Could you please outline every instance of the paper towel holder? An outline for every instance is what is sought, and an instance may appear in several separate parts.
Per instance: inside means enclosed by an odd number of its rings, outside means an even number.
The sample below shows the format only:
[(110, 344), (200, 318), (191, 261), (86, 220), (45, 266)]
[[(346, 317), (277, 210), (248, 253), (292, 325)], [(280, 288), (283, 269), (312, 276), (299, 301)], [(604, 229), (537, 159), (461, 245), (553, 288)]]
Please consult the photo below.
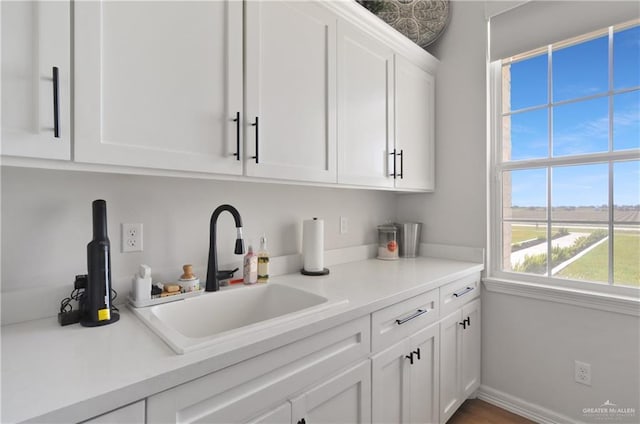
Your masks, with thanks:
[(302, 275), (311, 276), (319, 276), (328, 275), (329, 273), (329, 269), (327, 268), (323, 268), (323, 270), (319, 271), (308, 271), (303, 268), (300, 272), (301, 272)]
[[(322, 258), (324, 254), (323, 241), (324, 236), (323, 233), (323, 220), (319, 220), (316, 216), (310, 220), (304, 221), (303, 230), (303, 266), (300, 271), (302, 275), (309, 276), (323, 276), (329, 274), (329, 269), (324, 267), (323, 264)], [(307, 240), (307, 236), (312, 236), (311, 231), (307, 235), (307, 224), (311, 225), (312, 224), (318, 224), (320, 227), (316, 226), (316, 231), (319, 227), (321, 234), (315, 234), (316, 238), (319, 236), (319, 246), (313, 246), (319, 250), (320, 257), (314, 259), (320, 259), (318, 264), (315, 260), (311, 263), (307, 263), (307, 254), (310, 253), (307, 249), (307, 244), (304, 242)], [(312, 270), (305, 269), (308, 268), (312, 268)], [(314, 238), (310, 238), (311, 241)]]

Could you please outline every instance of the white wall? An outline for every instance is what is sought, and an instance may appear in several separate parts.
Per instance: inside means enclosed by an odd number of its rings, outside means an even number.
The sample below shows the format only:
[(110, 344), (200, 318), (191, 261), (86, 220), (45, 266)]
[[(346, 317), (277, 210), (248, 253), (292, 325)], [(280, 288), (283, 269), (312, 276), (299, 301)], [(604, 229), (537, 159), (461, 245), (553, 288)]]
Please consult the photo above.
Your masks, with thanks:
[(436, 168), (436, 188), (433, 194), (406, 194), (398, 197), (398, 219), (423, 222), (423, 242), (449, 244), (477, 247), (485, 247), (485, 197), (485, 145), (486, 141), (485, 126), (485, 34), (484, 7), (482, 2), (455, 2), (450, 3), (451, 19), (447, 30), (430, 50), (440, 61), (436, 82), (435, 138)]
[[(640, 417), (640, 329), (638, 317), (484, 291), (482, 299), (483, 313), (482, 385), (517, 399), (515, 404), (543, 415), (561, 414), (554, 421), (563, 423), (572, 420), (579, 422), (603, 422), (602, 417), (583, 413), (584, 408), (598, 408), (608, 400), (622, 408), (635, 408), (635, 416), (613, 420), (619, 423), (637, 423)], [(574, 360), (591, 364), (592, 386), (582, 385), (574, 382)]]
[[(107, 201), (108, 228), (112, 251), (112, 273), (114, 282), (128, 282), (140, 263), (145, 263), (165, 277), (179, 278), (184, 263), (191, 263), (202, 272), (206, 269), (209, 239), (209, 222), (212, 211), (221, 203), (233, 204), (242, 214), (245, 239), (253, 239), (256, 245), (262, 232), (267, 235), (271, 256), (280, 256), (300, 252), (302, 221), (315, 216), (325, 218), (325, 250), (374, 243), (377, 236), (376, 226), (395, 217), (394, 193), (388, 192), (219, 181), (2, 167), (2, 237), (2, 294), (41, 288), (66, 287), (63, 293), (70, 292), (75, 274), (86, 273), (86, 245), (91, 239), (91, 201), (101, 198)], [(218, 222), (218, 254), (221, 265), (237, 262), (241, 258), (233, 254), (235, 228), (231, 214), (223, 213)], [(120, 226), (121, 222), (144, 223), (144, 251), (137, 253), (120, 253)], [(348, 234), (339, 235), (339, 216), (349, 217)], [(55, 314), (59, 299), (50, 299), (51, 315)]]
[[(636, 416), (630, 422), (637, 422), (640, 412), (640, 320), (636, 317), (485, 291), (483, 297), (482, 385), (516, 405), (544, 414), (558, 422), (592, 420), (582, 413), (583, 408), (597, 408), (607, 400), (636, 410)], [(486, 127), (485, 43), (486, 35), (484, 2), (453, 1), (451, 5), (451, 20), (447, 30), (430, 51), (441, 61), (436, 82), (436, 192), (432, 194), (398, 195), (398, 219), (423, 221), (423, 242), (486, 247), (486, 191), (485, 187)], [(592, 364), (593, 385), (589, 387), (574, 382), (574, 359)], [(490, 14), (499, 5), (491, 4)]]

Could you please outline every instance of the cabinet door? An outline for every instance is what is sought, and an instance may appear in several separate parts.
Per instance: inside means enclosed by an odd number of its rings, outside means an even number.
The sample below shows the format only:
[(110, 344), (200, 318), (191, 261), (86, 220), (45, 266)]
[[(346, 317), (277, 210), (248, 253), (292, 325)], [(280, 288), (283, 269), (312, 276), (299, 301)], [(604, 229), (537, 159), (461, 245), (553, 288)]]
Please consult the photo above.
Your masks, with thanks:
[(395, 112), (396, 132), (395, 136), (397, 157), (396, 164), (398, 170), (402, 175), (402, 179), (398, 176), (395, 181), (397, 188), (429, 191), (434, 189), (434, 77), (424, 70), (400, 56), (395, 55)]
[(460, 389), (461, 383), (461, 331), (462, 311), (458, 310), (441, 320), (440, 325), (440, 422), (446, 422), (462, 402), (462, 394)]
[(236, 156), (240, 125), (234, 120), (242, 109), (242, 2), (226, 0), (211, 2), (120, 2), (106, 1), (76, 2), (74, 23), (75, 37), (75, 160), (85, 162), (231, 174), (242, 174), (242, 161)]
[(245, 3), (246, 21), (246, 109), (247, 113), (246, 140), (247, 175), (292, 180), (327, 182), (336, 182), (336, 136), (335, 132), (336, 100), (335, 62), (336, 52), (336, 17), (316, 2), (251, 1)]
[(372, 422), (377, 423), (399, 423), (408, 422), (410, 415), (409, 409), (410, 405), (410, 367), (406, 366), (408, 362), (407, 356), (410, 352), (409, 337), (402, 341), (375, 355), (371, 358), (372, 368)]
[(371, 423), (371, 372), (368, 360), (358, 365), (343, 372), (292, 400), (293, 423), (304, 421), (309, 424), (320, 423)]
[(469, 303), (462, 308), (462, 320), (467, 319), (467, 325), (462, 331), (462, 345), (461, 349), (462, 355), (462, 382), (463, 398), (467, 398), (480, 386), (481, 360), (481, 315), (480, 300), (478, 299)]
[(254, 419), (249, 420), (246, 424), (287, 424), (292, 422), (292, 416), (291, 405), (289, 401), (286, 402), (262, 414), (258, 417)]
[(390, 175), (389, 162), (389, 146), (393, 146), (393, 110), (392, 106), (393, 92), (393, 50), (345, 22), (340, 21), (338, 27), (338, 111), (338, 183), (383, 187), (393, 187), (393, 179)]
[(439, 328), (437, 324), (418, 332), (410, 338), (411, 349), (414, 354), (414, 363), (409, 367), (411, 371), (410, 390), (410, 423), (439, 423), (439, 359), (440, 355), (439, 336)]
[[(1, 6), (1, 36), (2, 132), (1, 153), (5, 155), (70, 160), (70, 154), (70, 1), (2, 1)], [(57, 99), (57, 111), (54, 104)], [(57, 88), (57, 96), (53, 95)]]

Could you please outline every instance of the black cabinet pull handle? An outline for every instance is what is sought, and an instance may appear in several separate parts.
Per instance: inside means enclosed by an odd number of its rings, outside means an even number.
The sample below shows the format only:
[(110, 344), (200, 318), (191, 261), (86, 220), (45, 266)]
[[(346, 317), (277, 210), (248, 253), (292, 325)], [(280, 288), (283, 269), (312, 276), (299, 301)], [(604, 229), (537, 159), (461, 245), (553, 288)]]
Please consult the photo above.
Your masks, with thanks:
[(464, 321), (457, 323), (462, 326), (463, 326), (463, 329), (467, 329), (466, 328), (467, 323), (466, 320), (462, 320)]
[(454, 293), (453, 294), (454, 297), (460, 297), (474, 290), (474, 287), (466, 287), (466, 288)]
[(429, 312), (429, 309), (418, 309), (416, 312), (405, 318), (401, 319), (397, 319), (396, 322), (398, 325), (402, 325), (408, 321), (413, 319), (419, 316)]
[(390, 156), (393, 156), (393, 172), (388, 176), (392, 176), (395, 180), (396, 176), (396, 149), (394, 149), (393, 152), (389, 153)]
[(409, 354), (404, 357), (410, 360), (410, 364), (413, 365), (414, 360), (413, 356), (413, 352)]
[(250, 158), (255, 159), (255, 163), (258, 164), (259, 162), (259, 119), (256, 115), (255, 122), (250, 125), (255, 127), (255, 155)]
[(403, 167), (403, 150), (401, 149), (399, 154), (400, 158), (400, 173), (398, 176), (401, 178), (399, 179), (403, 179), (403, 172), (404, 174)]
[(420, 355), (421, 351), (420, 353), (420, 348), (417, 348), (416, 350), (412, 352), (412, 354), (416, 354), (417, 359), (419, 360), (421, 359)]
[(53, 92), (53, 108), (54, 130), (54, 138), (60, 138), (59, 115), (59, 71), (58, 67), (52, 67)]
[(306, 421), (303, 417), (302, 419), (298, 420), (297, 424), (306, 424)]
[(239, 162), (240, 158), (240, 112), (236, 112), (236, 116), (233, 120), (236, 124), (236, 153), (233, 154), (233, 156), (237, 156), (236, 157)]
[(466, 321), (468, 327), (469, 326), (470, 328), (471, 324), (471, 321), (469, 316), (468, 316), (465, 321)]

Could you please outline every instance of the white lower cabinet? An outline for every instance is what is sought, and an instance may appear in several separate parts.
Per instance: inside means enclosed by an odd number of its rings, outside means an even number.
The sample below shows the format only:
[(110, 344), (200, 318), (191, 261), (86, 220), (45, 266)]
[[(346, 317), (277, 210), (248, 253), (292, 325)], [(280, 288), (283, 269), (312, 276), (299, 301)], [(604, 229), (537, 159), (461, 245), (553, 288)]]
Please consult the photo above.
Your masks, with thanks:
[[(474, 274), (376, 311), (371, 314), (262, 354), (147, 398), (147, 423), (288, 423), (293, 424), (340, 423), (445, 423), (463, 402), (477, 390), (480, 384), (480, 323), (479, 274)], [(441, 310), (450, 312), (441, 319)]]
[[(254, 423), (345, 422), (342, 417), (360, 417), (357, 421), (345, 420), (349, 422), (370, 422), (370, 369), (367, 362), (362, 362), (368, 355), (370, 343), (369, 317), (366, 316), (274, 350), (152, 396), (147, 399), (147, 422), (160, 423), (194, 423), (198, 422), (217, 423)], [(343, 372), (346, 367), (359, 361), (360, 365)]]
[(441, 359), (440, 368), (440, 422), (446, 422), (467, 397), (471, 395), (480, 386), (480, 363), (481, 357), (480, 346), (480, 299), (472, 300), (440, 321), (440, 355)]
[(82, 424), (107, 424), (116, 423), (139, 424), (145, 424), (145, 401), (142, 400), (129, 405), (109, 412), (82, 422)]
[(325, 423), (371, 423), (371, 373), (369, 361), (363, 361), (357, 365), (314, 387), (291, 401), (293, 416), (292, 423), (302, 424)]
[(372, 422), (377, 423), (438, 423), (438, 415), (439, 344), (439, 326), (435, 324), (418, 332), (372, 357)]

